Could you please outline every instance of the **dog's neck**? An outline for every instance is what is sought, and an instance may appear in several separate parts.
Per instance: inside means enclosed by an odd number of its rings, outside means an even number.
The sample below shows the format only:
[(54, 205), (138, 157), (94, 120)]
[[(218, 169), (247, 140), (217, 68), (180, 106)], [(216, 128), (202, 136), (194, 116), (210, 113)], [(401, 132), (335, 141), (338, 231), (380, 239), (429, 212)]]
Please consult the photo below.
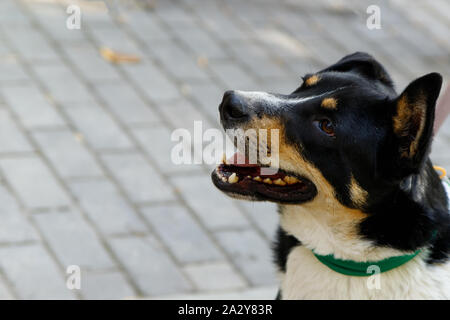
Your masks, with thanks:
[(446, 210), (447, 202), (445, 192), (439, 179), (433, 169), (430, 162), (427, 162), (422, 171), (418, 174), (407, 178), (398, 188), (387, 195), (386, 200), (372, 207), (374, 212), (366, 213), (362, 211), (345, 207), (334, 198), (324, 194), (319, 194), (313, 201), (300, 205), (280, 205), (280, 211), (281, 215), (280, 220), (281, 227), (286, 233), (295, 237), (305, 246), (321, 255), (333, 254), (336, 258), (357, 261), (375, 261), (394, 256), (412, 252), (426, 245), (430, 240), (436, 226), (433, 219), (437, 217), (439, 212)]

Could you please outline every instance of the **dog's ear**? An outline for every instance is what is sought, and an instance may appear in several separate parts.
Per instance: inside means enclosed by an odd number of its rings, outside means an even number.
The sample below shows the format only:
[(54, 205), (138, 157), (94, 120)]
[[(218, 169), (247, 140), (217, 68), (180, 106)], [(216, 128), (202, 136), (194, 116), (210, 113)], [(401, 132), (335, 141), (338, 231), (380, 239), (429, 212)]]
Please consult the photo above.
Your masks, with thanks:
[(392, 81), (389, 75), (382, 65), (377, 61), (370, 55), (366, 53), (362, 52), (356, 52), (346, 56), (341, 59), (336, 63), (332, 65), (321, 71), (322, 72), (330, 71), (347, 72), (354, 72), (359, 74), (369, 79), (377, 80), (387, 85), (392, 87)]
[(409, 84), (406, 88), (393, 102), (391, 108), (391, 122), (393, 137), (391, 145), (394, 149), (393, 150), (397, 174), (404, 176), (416, 172), (420, 167), (427, 155), (431, 142), (433, 131), (434, 118), (436, 101), (439, 95), (442, 83), (442, 78), (440, 74), (436, 73), (430, 73), (415, 80)]

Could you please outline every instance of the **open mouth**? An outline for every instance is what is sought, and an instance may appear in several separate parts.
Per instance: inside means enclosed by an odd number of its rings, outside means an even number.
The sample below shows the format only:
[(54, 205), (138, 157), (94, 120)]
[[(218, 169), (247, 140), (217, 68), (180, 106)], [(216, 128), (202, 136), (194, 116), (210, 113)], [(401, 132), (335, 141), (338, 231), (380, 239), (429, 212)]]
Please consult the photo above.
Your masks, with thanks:
[[(237, 161), (228, 161), (224, 160), (212, 173), (212, 180), (216, 187), (225, 192), (231, 196), (239, 197), (247, 197), (252, 200), (267, 201), (290, 204), (299, 204), (313, 199), (317, 192), (315, 185), (309, 179), (292, 174), (280, 169), (275, 174), (267, 175), (263, 175), (261, 170), (263, 166), (256, 164), (251, 164), (245, 163), (241, 164)], [(236, 159), (240, 156), (236, 154), (231, 159)]]

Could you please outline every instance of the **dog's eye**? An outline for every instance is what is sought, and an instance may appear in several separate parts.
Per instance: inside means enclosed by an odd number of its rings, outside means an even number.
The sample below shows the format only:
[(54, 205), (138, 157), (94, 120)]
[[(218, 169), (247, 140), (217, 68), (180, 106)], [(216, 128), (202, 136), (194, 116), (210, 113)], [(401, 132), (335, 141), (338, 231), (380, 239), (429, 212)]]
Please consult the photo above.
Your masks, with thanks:
[(320, 130), (321, 130), (327, 134), (327, 135), (332, 136), (334, 137), (335, 135), (334, 127), (331, 121), (327, 119), (321, 119), (323, 120), (316, 121), (316, 123)]

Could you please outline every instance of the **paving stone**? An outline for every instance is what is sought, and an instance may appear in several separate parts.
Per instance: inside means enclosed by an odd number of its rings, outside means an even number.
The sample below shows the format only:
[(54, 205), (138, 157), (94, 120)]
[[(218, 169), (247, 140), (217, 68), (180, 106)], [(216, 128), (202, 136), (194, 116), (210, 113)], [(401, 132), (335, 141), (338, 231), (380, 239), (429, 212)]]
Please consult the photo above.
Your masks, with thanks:
[(188, 95), (193, 96), (196, 102), (202, 109), (202, 111), (209, 115), (209, 119), (214, 120), (217, 124), (219, 120), (219, 115), (218, 108), (224, 94), (224, 90), (214, 83), (210, 82), (208, 83), (192, 83), (188, 85)]
[(230, 46), (230, 48), (233, 52), (235, 57), (239, 60), (252, 71), (252, 73), (262, 78), (273, 77), (281, 77), (286, 74), (286, 70), (283, 69), (278, 61), (268, 55), (266, 51), (256, 44), (243, 42), (233, 42)]
[[(166, 118), (174, 128), (183, 128), (189, 130), (189, 132), (193, 133), (194, 127), (194, 123), (197, 121), (201, 121), (202, 130), (206, 130), (210, 128), (216, 128), (217, 126), (211, 123), (208, 118), (191, 103), (185, 100), (179, 100), (166, 103), (161, 103), (159, 106), (160, 111), (164, 114)], [(181, 114), (184, 116), (182, 117), (176, 117), (176, 115)], [(167, 137), (169, 140), (170, 138), (168, 135)]]
[(41, 33), (32, 26), (27, 26), (23, 27), (14, 27), (14, 32), (8, 32), (5, 34), (14, 47), (19, 53), (22, 57), (30, 62), (50, 62), (59, 61), (59, 57), (55, 50), (51, 46), (49, 42), (42, 33)]
[(162, 126), (157, 127), (147, 128), (137, 128), (132, 130), (133, 134), (139, 142), (141, 146), (145, 149), (149, 157), (155, 161), (158, 167), (158, 169), (165, 173), (170, 173), (202, 170), (204, 168), (199, 164), (176, 164), (172, 161), (171, 156), (172, 150), (177, 143), (187, 143), (187, 147), (190, 151), (191, 147), (188, 141), (178, 141), (172, 142), (171, 137), (172, 131)]
[(0, 25), (9, 27), (19, 25), (29, 25), (29, 21), (27, 17), (23, 14), (21, 10), (19, 10), (18, 5), (13, 1), (4, 1), (0, 3)]
[[(364, 50), (371, 53), (387, 67), (400, 90), (417, 75), (437, 70), (447, 79), (450, 74), (447, 33), (450, 22), (445, 14), (450, 5), (443, 0), (423, 1), (411, 6), (400, 0), (388, 4), (378, 3), (382, 10), (382, 29), (373, 31), (366, 28), (366, 9), (372, 0), (341, 3), (327, 1), (265, 0), (243, 2), (239, 0), (217, 1), (156, 1), (153, 10), (143, 10), (142, 2), (118, 0), (104, 4), (98, 1), (79, 2), (83, 14), (81, 30), (68, 30), (66, 26), (68, 0), (60, 1), (0, 1), (0, 122), (0, 151), (5, 150), (0, 159), (0, 167), (4, 185), (0, 184), (0, 213), (3, 223), (0, 229), (0, 298), (76, 298), (75, 292), (66, 289), (64, 272), (47, 250), (51, 249), (60, 263), (74, 257), (97, 271), (82, 270), (82, 289), (79, 296), (87, 299), (124, 298), (141, 294), (159, 298), (274, 298), (276, 291), (270, 244), (278, 217), (273, 204), (232, 201), (211, 184), (208, 165), (175, 167), (169, 158), (174, 143), (169, 138), (175, 128), (185, 128), (192, 132), (194, 120), (203, 120), (203, 128), (218, 127), (217, 108), (225, 89), (235, 89), (289, 93), (300, 85), (300, 75), (319, 70), (349, 53)], [(450, 134), (445, 123), (434, 143), (432, 157), (434, 163), (450, 168)], [(100, 57), (98, 50), (102, 47), (139, 56), (141, 63), (112, 66)], [(74, 142), (70, 135), (74, 128), (81, 132), (78, 137), (101, 156), (107, 178), (98, 177), (98, 169), (92, 170), (90, 152)], [(54, 169), (63, 178), (78, 177), (64, 181), (86, 216), (77, 211), (55, 207), (72, 207), (71, 201), (52, 173)], [(108, 252), (100, 244), (94, 229), (105, 235), (124, 267), (102, 258)], [(44, 248), (30, 219), (36, 219), (43, 239), (48, 239), (51, 248)], [(24, 134), (22, 126), (30, 132), (37, 143), (36, 157)], [(223, 256), (223, 249), (233, 260), (233, 267)], [(49, 160), (51, 168), (47, 168), (42, 156)], [(175, 192), (179, 193), (182, 202), (176, 202)], [(41, 209), (31, 215), (26, 209)], [(61, 57), (54, 44), (64, 51)], [(26, 151), (21, 156), (8, 153)], [(163, 179), (169, 178), (174, 190)]]
[(106, 180), (90, 180), (86, 181), (76, 181), (68, 183), (70, 188), (84, 210), (104, 234), (120, 234), (134, 232), (146, 232), (145, 226), (132, 207), (126, 201), (113, 184)]
[(180, 97), (180, 93), (176, 85), (161, 71), (151, 62), (144, 59), (141, 63), (137, 64), (122, 66), (123, 69), (133, 81), (133, 83), (145, 93), (149, 99), (155, 102), (158, 102), (176, 99)]
[(138, 285), (141, 291), (148, 296), (165, 294), (185, 292), (190, 290), (191, 286), (173, 262), (172, 262), (158, 242), (152, 237), (139, 238), (131, 237), (129, 238), (111, 239), (111, 245), (129, 273)]
[(101, 273), (83, 272), (82, 270), (81, 291), (85, 299), (95, 300), (99, 299), (104, 300), (115, 299), (127, 299), (136, 296), (136, 294), (133, 289), (127, 281), (122, 273), (114, 271), (112, 272)]
[(49, 95), (55, 99), (59, 103), (76, 103), (93, 104), (93, 98), (88, 91), (86, 85), (82, 83), (66, 65), (62, 64), (52, 64), (50, 65), (34, 65), (33, 67), (36, 73), (41, 80), (45, 84), (49, 91)]
[(94, 231), (81, 216), (79, 212), (72, 210), (67, 212), (56, 212), (36, 214), (34, 218), (43, 235), (63, 266), (78, 265), (82, 269), (96, 270), (114, 267), (113, 262), (98, 238)]
[(197, 58), (207, 59), (207, 61), (219, 59), (225, 59), (230, 58), (230, 55), (225, 51), (223, 46), (221, 46), (217, 40), (196, 24), (186, 23), (178, 23), (170, 25), (170, 26), (181, 42), (191, 50), (194, 52)]
[(8, 158), (0, 159), (0, 166), (4, 175), (18, 196), (28, 208), (42, 208), (66, 206), (70, 204), (70, 200), (64, 191), (49, 170), (39, 158), (35, 157), (16, 157), (14, 158)]
[[(68, 15), (64, 11), (65, 8), (61, 8), (60, 6), (56, 7), (46, 8), (44, 11), (38, 3), (34, 7), (32, 6), (30, 9), (35, 17), (37, 18), (43, 29), (47, 34), (61, 45), (65, 45), (68, 44), (72, 45), (76, 43), (84, 43), (87, 39), (83, 31), (85, 26), (83, 17), (81, 21), (80, 29), (68, 29), (66, 23)], [(30, 2), (29, 5), (32, 5)]]
[(33, 148), (28, 141), (25, 136), (14, 122), (8, 110), (4, 109), (0, 109), (0, 153), (15, 152), (26, 152), (33, 151)]
[[(226, 16), (218, 12), (211, 11), (209, 15), (201, 15), (200, 18), (217, 38), (225, 41), (230, 40), (234, 40), (249, 41), (250, 36), (243, 31), (239, 26)], [(223, 31), (226, 30), (226, 32)]]
[(199, 290), (206, 291), (213, 291), (224, 290), (239, 289), (246, 286), (245, 281), (232, 267), (229, 263), (225, 262), (210, 262), (212, 263), (197, 265), (189, 265), (184, 267), (184, 271), (192, 280)]
[(217, 77), (221, 79), (227, 87), (226, 90), (240, 90), (257, 91), (257, 85), (255, 80), (241, 67), (230, 61), (231, 62), (222, 62), (211, 65), (211, 70), (212, 68)]
[(65, 123), (47, 97), (44, 96), (34, 84), (25, 84), (27, 85), (15, 86), (2, 86), (1, 91), (6, 101), (10, 106), (13, 113), (17, 115), (24, 126), (29, 129), (37, 127), (52, 126), (63, 126)]
[(64, 51), (76, 66), (88, 80), (94, 83), (99, 82), (119, 79), (119, 75), (112, 65), (101, 57), (99, 50), (89, 45), (83, 44), (85, 45), (67, 46), (69, 45), (63, 46)]
[(249, 230), (237, 231), (226, 231), (218, 232), (216, 235), (221, 245), (223, 246), (240, 270), (253, 285), (263, 285), (276, 283), (275, 268), (272, 262), (272, 255), (269, 244), (260, 237), (258, 235), (255, 231), (248, 229)]
[(10, 57), (4, 58), (0, 60), (0, 82), (23, 81), (29, 80), (29, 78), (22, 66), (18, 62), (14, 56)]
[(122, 80), (120, 83), (108, 83), (96, 84), (95, 88), (104, 101), (105, 100), (109, 108), (116, 116), (120, 121), (130, 126), (138, 124), (151, 124), (159, 122), (159, 118), (153, 110), (148, 106), (128, 83)]
[(190, 55), (174, 41), (169, 40), (162, 43), (160, 41), (157, 46), (153, 46), (149, 48), (160, 61), (167, 70), (171, 73), (173, 77), (186, 81), (187, 80), (206, 80), (210, 78), (203, 68), (200, 67), (196, 60), (196, 57)]
[(167, 2), (162, 6), (158, 5), (156, 9), (156, 14), (163, 20), (168, 24), (173, 24), (182, 22), (183, 23), (189, 22), (194, 20), (194, 17), (181, 7), (175, 4), (176, 3)]
[(153, 46), (157, 42), (161, 40), (166, 40), (168, 37), (166, 30), (162, 24), (160, 23), (155, 15), (148, 12), (142, 11), (126, 11), (123, 13), (123, 17), (127, 25), (139, 39), (141, 41), (145, 43), (149, 46)]
[(52, 163), (58, 173), (64, 178), (92, 176), (102, 176), (103, 172), (93, 157), (74, 133), (67, 129), (51, 131), (41, 131), (33, 132), (33, 136), (36, 140), (42, 150)]
[(176, 257), (182, 263), (198, 262), (202, 261), (217, 260), (223, 257), (212, 241), (184, 207), (177, 205), (170, 205), (166, 206), (152, 206), (141, 210), (153, 227), (163, 241), (169, 247)]
[(119, 154), (103, 155), (102, 158), (111, 172), (123, 187), (128, 197), (133, 201), (137, 203), (143, 203), (153, 201), (173, 200), (173, 193), (171, 189), (159, 175), (148, 163), (140, 153), (129, 153), (127, 154)]
[(133, 147), (132, 143), (113, 119), (106, 111), (96, 104), (84, 105), (69, 105), (65, 109), (67, 113), (86, 140), (94, 149), (128, 149)]
[(0, 277), (0, 300), (13, 300), (14, 298), (14, 296), (10, 289), (8, 287), (3, 277)]
[(258, 202), (244, 201), (240, 201), (240, 204), (245, 208), (246, 212), (250, 215), (252, 220), (264, 233), (268, 239), (273, 240), (275, 235), (275, 232), (278, 226), (279, 221), (279, 217), (277, 205), (272, 203), (266, 202)]
[(195, 212), (207, 227), (213, 230), (226, 227), (237, 227), (248, 226), (248, 221), (235, 205), (232, 200), (228, 198), (213, 185), (209, 175), (203, 175), (199, 176), (174, 177), (172, 180), (178, 189), (182, 191), (181, 195), (188, 204)]
[(19, 299), (75, 299), (74, 293), (66, 288), (66, 280), (63, 275), (49, 255), (41, 245), (29, 245), (31, 246), (0, 247), (0, 265), (6, 276), (13, 285), (14, 290), (17, 294)]
[(2, 222), (0, 225), (0, 243), (23, 242), (37, 240), (38, 238), (37, 233), (28, 221), (24, 213), (20, 209), (16, 200), (10, 192), (2, 185), (0, 185), (0, 201), (1, 205), (0, 210), (0, 219)]
[(135, 42), (122, 30), (115, 25), (111, 23), (105, 24), (102, 27), (98, 26), (89, 29), (92, 35), (95, 38), (99, 48), (106, 47), (118, 52), (128, 54), (136, 55), (142, 58), (145, 58), (145, 55)]

